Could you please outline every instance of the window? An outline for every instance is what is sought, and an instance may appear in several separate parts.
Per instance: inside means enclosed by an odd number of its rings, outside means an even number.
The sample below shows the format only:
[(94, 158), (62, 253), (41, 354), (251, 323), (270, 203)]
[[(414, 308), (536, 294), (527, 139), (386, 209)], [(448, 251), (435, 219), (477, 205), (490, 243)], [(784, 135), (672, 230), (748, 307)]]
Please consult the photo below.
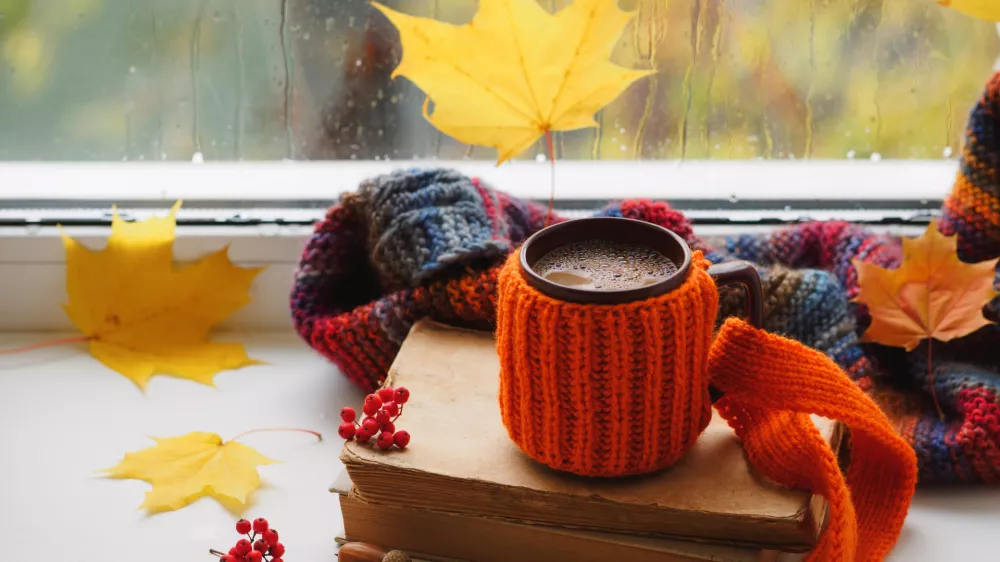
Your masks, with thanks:
[[(389, 80), (400, 51), (393, 27), (364, 0), (0, 0), (0, 160), (367, 160), (492, 160), (492, 149), (464, 146), (437, 133), (419, 114), (424, 94), (404, 79)], [(957, 155), (966, 117), (1000, 51), (996, 28), (925, 0), (620, 0), (639, 14), (621, 38), (615, 58), (621, 64), (658, 70), (656, 76), (640, 81), (600, 114), (601, 128), (557, 134), (557, 157), (565, 160), (946, 159)], [(390, 0), (385, 3), (399, 10), (461, 24), (476, 10), (476, 0)], [(539, 0), (548, 10), (560, 9), (568, 0)], [(544, 155), (541, 144), (522, 160)]]

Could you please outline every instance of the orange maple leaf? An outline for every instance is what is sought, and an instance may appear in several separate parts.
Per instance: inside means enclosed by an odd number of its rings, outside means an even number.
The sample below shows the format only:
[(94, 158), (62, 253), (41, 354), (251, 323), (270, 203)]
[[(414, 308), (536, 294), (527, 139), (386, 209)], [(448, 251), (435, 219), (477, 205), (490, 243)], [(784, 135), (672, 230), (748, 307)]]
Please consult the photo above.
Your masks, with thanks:
[(889, 270), (853, 259), (858, 275), (860, 291), (854, 302), (865, 303), (872, 317), (872, 323), (863, 336), (863, 340), (912, 350), (924, 339), (930, 338), (945, 341), (964, 336), (990, 323), (982, 314), (982, 307), (999, 294), (993, 287), (997, 259), (971, 264), (963, 262), (957, 257), (957, 238), (942, 236), (933, 220), (922, 236), (902, 241), (903, 259), (900, 268)]

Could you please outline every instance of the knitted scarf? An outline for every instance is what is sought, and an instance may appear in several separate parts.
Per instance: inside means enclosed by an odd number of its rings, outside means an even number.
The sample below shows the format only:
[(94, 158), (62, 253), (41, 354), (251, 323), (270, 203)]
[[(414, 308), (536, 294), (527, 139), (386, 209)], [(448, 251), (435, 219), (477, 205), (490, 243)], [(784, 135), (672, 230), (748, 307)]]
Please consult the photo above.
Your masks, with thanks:
[[(302, 256), (291, 297), (294, 325), (307, 343), (337, 364), (349, 379), (368, 391), (380, 385), (411, 325), (421, 317), (478, 329), (494, 329), (497, 274), (505, 256), (546, 222), (544, 208), (519, 200), (451, 170), (400, 170), (368, 180), (330, 209), (316, 229)], [(714, 263), (736, 258), (758, 263), (765, 291), (765, 331), (792, 338), (827, 355), (887, 414), (896, 430), (915, 451), (921, 483), (988, 483), (1000, 480), (1000, 360), (994, 350), (1000, 343), (1000, 328), (994, 324), (947, 344), (935, 343), (930, 379), (924, 346), (911, 352), (858, 342), (869, 320), (864, 309), (849, 302), (859, 291), (852, 258), (887, 267), (897, 267), (901, 258), (900, 241), (845, 222), (811, 222), (767, 234), (729, 237), (720, 247), (710, 247), (694, 234), (686, 217), (663, 202), (627, 201), (606, 207), (598, 214), (645, 220), (673, 230)], [(971, 262), (1000, 256), (1000, 130), (1000, 76), (994, 75), (970, 117), (960, 172), (938, 220), (941, 232), (958, 235), (960, 258)], [(722, 291), (720, 317), (737, 315), (742, 308), (738, 291)], [(999, 298), (983, 310), (991, 321), (1000, 318)], [(945, 417), (941, 419), (931, 399), (930, 380)]]

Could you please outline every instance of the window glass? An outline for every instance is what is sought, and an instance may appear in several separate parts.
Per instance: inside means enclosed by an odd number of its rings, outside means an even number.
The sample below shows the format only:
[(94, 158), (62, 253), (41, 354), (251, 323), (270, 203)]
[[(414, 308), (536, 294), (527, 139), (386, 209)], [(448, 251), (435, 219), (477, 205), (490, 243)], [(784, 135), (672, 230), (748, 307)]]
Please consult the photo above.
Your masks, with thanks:
[[(171, 160), (382, 159), (493, 159), (493, 149), (465, 146), (439, 134), (421, 118), (422, 93), (404, 78), (389, 79), (401, 51), (392, 26), (364, 0), (0, 0), (0, 160)], [(623, 35), (613, 59), (623, 65), (657, 69), (657, 75), (640, 81), (598, 115), (602, 128), (556, 134), (557, 157), (567, 159), (824, 159), (947, 158), (957, 154), (965, 120), (1000, 52), (996, 27), (924, 0), (621, 0), (622, 6), (639, 12)], [(467, 22), (477, 9), (475, 0), (386, 0), (390, 7), (455, 23)], [(567, 0), (540, 0), (547, 9), (558, 10)], [(520, 158), (533, 158), (545, 152), (541, 143)]]

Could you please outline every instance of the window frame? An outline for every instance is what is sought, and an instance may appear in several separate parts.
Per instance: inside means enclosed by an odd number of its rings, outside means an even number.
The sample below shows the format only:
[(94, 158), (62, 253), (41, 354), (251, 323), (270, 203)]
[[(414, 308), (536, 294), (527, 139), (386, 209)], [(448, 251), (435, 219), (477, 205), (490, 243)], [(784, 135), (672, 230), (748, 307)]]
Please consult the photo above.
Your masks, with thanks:
[[(551, 170), (547, 163), (521, 162), (499, 167), (483, 161), (425, 162), (335, 162), (82, 164), (20, 163), (0, 164), (0, 274), (18, 285), (0, 293), (0, 331), (56, 331), (73, 329), (58, 304), (65, 301), (65, 253), (60, 235), (65, 233), (96, 249), (102, 246), (109, 231), (112, 204), (117, 205), (123, 217), (137, 219), (164, 214), (177, 199), (183, 199), (174, 249), (178, 261), (190, 260), (227, 246), (232, 260), (241, 266), (268, 266), (254, 282), (252, 302), (220, 326), (224, 331), (289, 329), (288, 294), (301, 252), (312, 234), (313, 224), (342, 193), (355, 190), (360, 180), (398, 168), (437, 166), (452, 167), (522, 197), (548, 202)], [(920, 233), (954, 183), (956, 161), (844, 162), (558, 162), (556, 166), (557, 211), (569, 216), (583, 216), (611, 200), (638, 197), (665, 200), (691, 218), (697, 235), (707, 236), (766, 231), (800, 221), (838, 219), (864, 223), (874, 230), (908, 235)]]

